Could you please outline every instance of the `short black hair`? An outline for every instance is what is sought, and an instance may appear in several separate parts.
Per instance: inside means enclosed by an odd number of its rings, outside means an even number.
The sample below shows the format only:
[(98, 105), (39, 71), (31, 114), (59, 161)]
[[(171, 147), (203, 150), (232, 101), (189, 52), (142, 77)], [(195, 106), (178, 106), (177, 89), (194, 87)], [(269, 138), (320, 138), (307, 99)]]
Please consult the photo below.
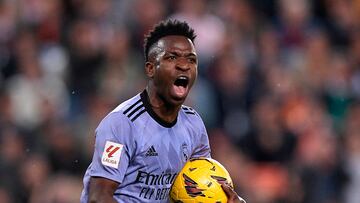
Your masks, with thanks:
[(162, 21), (155, 25), (153, 29), (148, 32), (150, 33), (145, 36), (144, 45), (144, 51), (145, 61), (148, 61), (149, 57), (148, 55), (151, 47), (154, 44), (163, 37), (171, 35), (177, 35), (184, 36), (191, 40), (194, 43), (196, 36), (194, 29), (193, 29), (189, 26), (187, 22), (183, 22), (176, 20), (168, 19), (170, 20)]

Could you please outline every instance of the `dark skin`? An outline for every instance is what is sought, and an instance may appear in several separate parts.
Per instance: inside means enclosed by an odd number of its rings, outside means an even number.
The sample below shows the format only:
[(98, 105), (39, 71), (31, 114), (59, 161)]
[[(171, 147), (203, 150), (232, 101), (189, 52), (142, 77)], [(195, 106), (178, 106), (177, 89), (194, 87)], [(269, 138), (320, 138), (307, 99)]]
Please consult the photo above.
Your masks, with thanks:
[[(176, 120), (179, 111), (196, 79), (197, 75), (197, 68), (198, 64), (196, 51), (192, 42), (187, 38), (183, 36), (167, 36), (162, 38), (152, 46), (149, 52), (149, 60), (145, 65), (145, 72), (149, 79), (148, 84), (146, 88), (149, 96), (150, 103), (155, 113), (163, 120), (170, 123)], [(90, 181), (89, 202), (94, 203), (104, 203), (117, 202), (113, 199), (113, 195), (119, 184), (118, 183), (108, 179), (99, 177), (92, 177)], [(223, 188), (228, 197), (228, 203), (241, 203), (233, 189), (226, 185), (223, 185)], [(187, 82), (186, 85), (180, 87), (174, 84), (179, 77), (187, 78)]]
[[(149, 79), (149, 82), (147, 86), (147, 90), (149, 95), (149, 99), (153, 109), (164, 121), (171, 122), (175, 120), (180, 109), (197, 77), (197, 58), (194, 46), (190, 40), (181, 36), (166, 36), (158, 41), (152, 48), (149, 54), (149, 60), (145, 65), (146, 73)], [(176, 92), (175, 80), (181, 76), (188, 78), (188, 83), (182, 92), (178, 94)]]
[(222, 184), (222, 187), (228, 199), (227, 203), (246, 203), (245, 200), (239, 198), (237, 194), (232, 187), (226, 184)]
[(99, 177), (91, 177), (90, 183), (89, 198), (89, 203), (117, 203), (113, 197), (113, 195), (115, 191), (119, 184), (119, 183), (116, 182), (105, 178)]

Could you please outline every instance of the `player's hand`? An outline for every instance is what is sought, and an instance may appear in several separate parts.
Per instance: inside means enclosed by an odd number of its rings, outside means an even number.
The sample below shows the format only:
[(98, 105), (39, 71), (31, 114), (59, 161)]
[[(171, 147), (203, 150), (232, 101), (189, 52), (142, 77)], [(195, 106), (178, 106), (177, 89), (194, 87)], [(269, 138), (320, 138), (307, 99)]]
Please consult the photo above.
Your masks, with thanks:
[(230, 185), (223, 183), (225, 184), (221, 184), (224, 191), (228, 198), (228, 202), (226, 203), (246, 203), (245, 200), (244, 201), (241, 197), (240, 198), (234, 190)]

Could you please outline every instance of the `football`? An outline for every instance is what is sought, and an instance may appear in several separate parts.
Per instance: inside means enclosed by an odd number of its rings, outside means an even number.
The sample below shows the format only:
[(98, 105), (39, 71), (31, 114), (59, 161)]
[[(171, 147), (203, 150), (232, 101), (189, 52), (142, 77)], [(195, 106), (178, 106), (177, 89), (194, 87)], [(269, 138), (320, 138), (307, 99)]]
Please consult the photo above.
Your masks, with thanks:
[(173, 203), (227, 203), (227, 197), (221, 186), (221, 183), (229, 183), (233, 188), (233, 184), (230, 176), (227, 170), (217, 161), (213, 159), (209, 158), (195, 158), (188, 161), (179, 173), (176, 178), (172, 186), (169, 194), (170, 196), (170, 201)]

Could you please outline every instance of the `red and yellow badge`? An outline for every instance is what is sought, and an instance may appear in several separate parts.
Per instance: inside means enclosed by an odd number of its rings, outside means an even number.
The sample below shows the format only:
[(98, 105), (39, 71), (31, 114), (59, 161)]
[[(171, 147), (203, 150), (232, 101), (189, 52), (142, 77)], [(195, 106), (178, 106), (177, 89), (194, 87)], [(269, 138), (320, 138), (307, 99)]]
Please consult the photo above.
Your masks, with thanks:
[(123, 147), (123, 145), (121, 144), (109, 141), (106, 141), (105, 147), (102, 156), (101, 161), (103, 165), (108, 166), (115, 168), (118, 168), (119, 163), (121, 154)]

